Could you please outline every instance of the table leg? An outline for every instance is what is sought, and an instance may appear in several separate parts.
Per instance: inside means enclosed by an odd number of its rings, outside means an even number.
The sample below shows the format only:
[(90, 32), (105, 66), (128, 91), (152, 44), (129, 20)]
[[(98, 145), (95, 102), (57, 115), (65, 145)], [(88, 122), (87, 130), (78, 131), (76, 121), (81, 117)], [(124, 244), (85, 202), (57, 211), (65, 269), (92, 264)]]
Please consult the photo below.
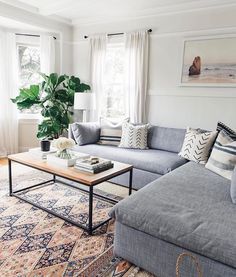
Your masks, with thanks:
[(129, 183), (129, 195), (131, 195), (132, 191), (132, 187), (133, 173), (133, 169), (130, 170)]
[(8, 159), (8, 165), (9, 179), (9, 196), (12, 196), (12, 168), (11, 161), (12, 160)]
[(92, 235), (93, 229), (92, 231), (93, 225), (92, 221), (93, 209), (93, 186), (90, 186), (89, 191), (89, 216), (88, 227), (88, 231), (89, 235)]
[(55, 184), (56, 180), (56, 176), (57, 175), (53, 174), (53, 181)]

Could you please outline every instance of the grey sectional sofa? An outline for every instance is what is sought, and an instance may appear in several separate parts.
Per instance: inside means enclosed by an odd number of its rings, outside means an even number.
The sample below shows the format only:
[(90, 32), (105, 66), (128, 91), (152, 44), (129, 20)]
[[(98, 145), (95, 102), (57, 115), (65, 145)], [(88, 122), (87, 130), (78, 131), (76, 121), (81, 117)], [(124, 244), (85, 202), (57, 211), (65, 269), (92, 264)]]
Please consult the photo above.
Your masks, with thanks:
[[(134, 183), (139, 190), (113, 207), (110, 214), (116, 221), (114, 249), (115, 254), (141, 267), (159, 277), (174, 277), (177, 258), (181, 254), (185, 252), (192, 254), (197, 258), (203, 272), (203, 277), (231, 277), (236, 276), (236, 207), (232, 202), (230, 196), (230, 181), (210, 171), (203, 166), (192, 162), (188, 162), (177, 155), (181, 148), (186, 130), (157, 127), (152, 127), (148, 138), (150, 150), (132, 150), (94, 144), (75, 147), (78, 151), (133, 164), (135, 168), (135, 174)], [(197, 276), (195, 269), (189, 258), (185, 259), (180, 269), (181, 277)], [(120, 184), (127, 185), (127, 180), (124, 178), (112, 180)]]
[[(153, 126), (149, 129), (148, 142), (149, 149), (147, 150), (125, 149), (114, 146), (108, 146), (96, 144), (91, 144), (80, 146), (76, 144), (75, 150), (79, 152), (86, 153), (97, 156), (134, 165), (133, 183), (135, 189), (139, 189), (162, 176), (187, 162), (186, 160), (178, 156), (178, 153), (181, 149), (185, 135), (186, 129), (167, 128), (155, 126)], [(129, 174), (124, 174), (111, 180), (111, 182), (121, 185), (128, 186)], [(73, 130), (71, 125), (69, 131), (69, 137), (75, 139)]]

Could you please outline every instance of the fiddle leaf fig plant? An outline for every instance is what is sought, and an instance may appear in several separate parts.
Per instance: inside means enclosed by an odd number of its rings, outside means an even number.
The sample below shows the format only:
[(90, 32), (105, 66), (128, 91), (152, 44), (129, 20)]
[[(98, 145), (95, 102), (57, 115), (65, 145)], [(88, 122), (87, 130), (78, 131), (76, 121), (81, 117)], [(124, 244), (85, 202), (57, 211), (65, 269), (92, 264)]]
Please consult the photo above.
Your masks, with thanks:
[(28, 88), (24, 88), (20, 89), (19, 95), (10, 101), (16, 104), (18, 109), (21, 110), (28, 109), (35, 105), (40, 109), (43, 120), (38, 126), (38, 130), (37, 137), (40, 139), (52, 139), (57, 138), (63, 134), (63, 132), (67, 130), (68, 126), (71, 121), (73, 113), (74, 97), (75, 92), (85, 92), (90, 90), (90, 86), (81, 82), (79, 78), (74, 76), (70, 76), (64, 75), (58, 76), (58, 73), (53, 73), (48, 76), (48, 75), (40, 73), (43, 79), (42, 83), (38, 85), (32, 85)]

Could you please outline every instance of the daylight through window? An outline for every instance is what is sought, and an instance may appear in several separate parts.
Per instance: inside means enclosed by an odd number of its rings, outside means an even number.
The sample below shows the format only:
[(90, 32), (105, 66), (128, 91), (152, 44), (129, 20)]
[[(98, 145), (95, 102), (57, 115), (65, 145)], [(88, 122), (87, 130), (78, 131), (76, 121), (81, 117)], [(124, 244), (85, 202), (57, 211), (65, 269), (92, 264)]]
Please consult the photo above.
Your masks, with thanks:
[[(19, 74), (19, 88), (27, 87), (31, 85), (32, 84), (36, 84), (40, 82), (40, 75), (37, 73), (40, 72), (40, 50), (39, 46), (29, 45), (17, 45), (18, 56)], [(24, 113), (36, 113), (40, 112), (34, 107), (30, 108), (32, 109), (21, 111)]]
[(105, 70), (104, 75), (104, 89), (102, 105), (102, 116), (112, 118), (119, 118), (125, 116), (125, 106), (124, 83), (124, 55), (125, 53), (124, 48), (124, 44), (120, 43), (118, 44), (108, 44), (106, 56)]

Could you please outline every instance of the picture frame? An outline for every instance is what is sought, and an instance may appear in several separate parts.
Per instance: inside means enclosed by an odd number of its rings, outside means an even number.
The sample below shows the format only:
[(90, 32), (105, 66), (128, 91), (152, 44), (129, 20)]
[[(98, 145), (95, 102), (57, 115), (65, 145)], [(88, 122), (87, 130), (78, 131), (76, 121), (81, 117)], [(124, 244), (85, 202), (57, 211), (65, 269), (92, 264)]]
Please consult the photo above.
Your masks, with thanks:
[(180, 86), (209, 87), (236, 87), (236, 33), (231, 35), (205, 36), (190, 38), (185, 38), (183, 41), (182, 62), (180, 72)]

